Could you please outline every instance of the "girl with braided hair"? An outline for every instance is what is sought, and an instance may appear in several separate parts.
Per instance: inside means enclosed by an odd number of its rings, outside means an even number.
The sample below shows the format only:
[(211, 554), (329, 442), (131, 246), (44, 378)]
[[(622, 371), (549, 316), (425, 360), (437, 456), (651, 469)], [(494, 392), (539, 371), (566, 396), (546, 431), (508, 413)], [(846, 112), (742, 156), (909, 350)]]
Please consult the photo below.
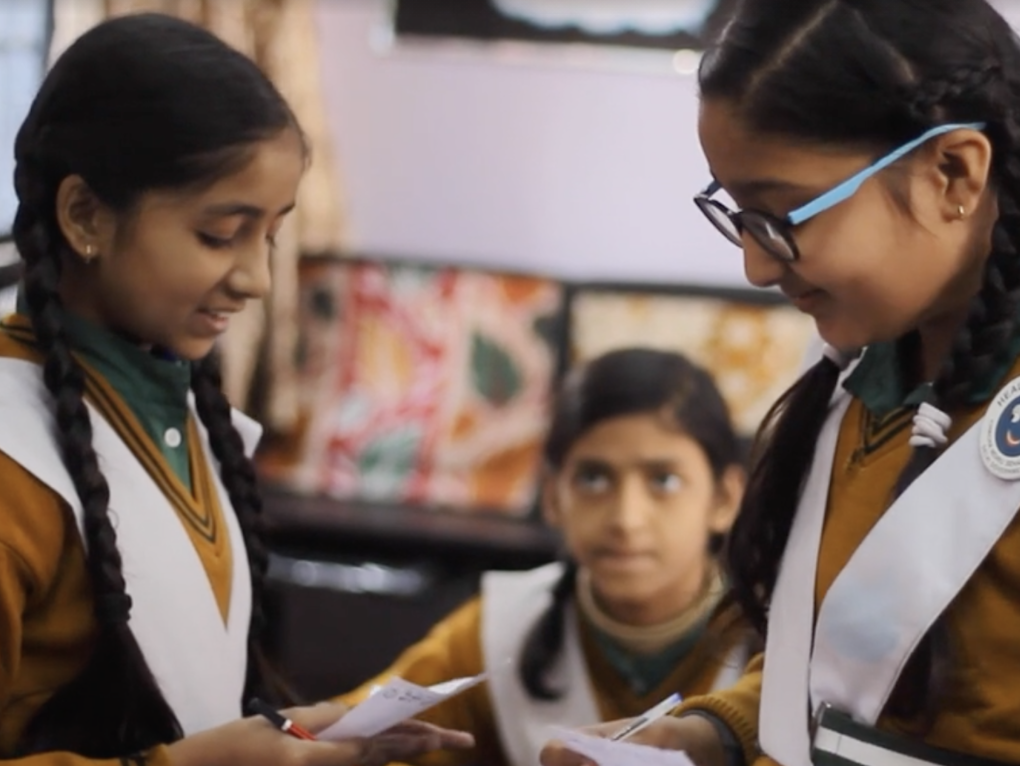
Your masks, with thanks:
[[(282, 97), (251, 61), (196, 26), (157, 14), (112, 19), (88, 32), (66, 51), (47, 76), (15, 141), (16, 243), (25, 264), (19, 311), (0, 326), (0, 760), (33, 766), (118, 764), (351, 766), (378, 763), (438, 746), (469, 746), (472, 738), (417, 722), (368, 740), (325, 743), (288, 737), (261, 718), (242, 718), (242, 701), (256, 695), (280, 702), (261, 653), (266, 552), (260, 539), (260, 501), (250, 456), (259, 428), (227, 405), (210, 353), (232, 314), (269, 291), (272, 241), (292, 205), (309, 156), (298, 124)], [(340, 717), (343, 706), (326, 705), (290, 711), (292, 719), (315, 731)]]
[[(1020, 41), (986, 0), (745, 0), (700, 66), (700, 138), (714, 181), (694, 200), (720, 232), (743, 250), (746, 275), (755, 286), (779, 288), (815, 321), (827, 347), (823, 358), (776, 403), (760, 432), (747, 490), (726, 554), (733, 595), (766, 639), (765, 649), (733, 688), (693, 699), (637, 738), (645, 743), (685, 750), (702, 766), (744, 763), (875, 765), (1020, 763), (1020, 519), (1020, 138)], [(578, 758), (552, 743), (543, 756), (548, 766), (577, 763)]]
[(733, 608), (717, 609), (724, 590), (716, 554), (736, 512), (745, 479), (740, 446), (725, 404), (710, 374), (679, 354), (643, 348), (628, 348), (606, 353), (571, 372), (556, 400), (544, 451), (543, 511), (547, 521), (562, 532), (567, 561), (524, 572), (489, 572), (483, 575), (481, 593), (437, 625), (427, 637), (407, 650), (391, 668), (347, 698), (355, 703), (386, 676), (395, 675), (424, 685), (489, 670), (488, 682), (427, 712), (426, 721), (474, 733), (476, 749), (427, 753), (413, 761), (421, 766), (452, 766), (481, 763), (490, 766), (535, 766), (550, 724), (576, 726), (638, 714), (672, 694), (693, 695), (734, 683), (751, 653), (749, 630)]

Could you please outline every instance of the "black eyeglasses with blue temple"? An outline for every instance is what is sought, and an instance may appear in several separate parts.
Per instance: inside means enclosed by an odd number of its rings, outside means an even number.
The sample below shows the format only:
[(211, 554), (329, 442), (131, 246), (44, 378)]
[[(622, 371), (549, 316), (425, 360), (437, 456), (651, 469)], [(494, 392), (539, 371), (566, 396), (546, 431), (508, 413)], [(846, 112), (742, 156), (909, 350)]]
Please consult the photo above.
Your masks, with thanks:
[(733, 210), (713, 197), (722, 187), (716, 179), (702, 192), (694, 198), (694, 202), (711, 223), (731, 242), (742, 248), (745, 232), (774, 257), (783, 262), (796, 262), (800, 255), (793, 231), (796, 227), (852, 197), (867, 180), (935, 137), (959, 129), (983, 130), (986, 123), (955, 123), (934, 127), (915, 139), (884, 156), (871, 165), (810, 202), (781, 217), (753, 209)]

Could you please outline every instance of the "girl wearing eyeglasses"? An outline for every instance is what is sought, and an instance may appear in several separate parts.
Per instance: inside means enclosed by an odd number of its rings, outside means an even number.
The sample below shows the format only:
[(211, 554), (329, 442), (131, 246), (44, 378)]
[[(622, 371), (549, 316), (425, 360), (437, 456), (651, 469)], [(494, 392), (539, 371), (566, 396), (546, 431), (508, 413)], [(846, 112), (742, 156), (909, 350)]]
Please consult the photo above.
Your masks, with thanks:
[[(647, 744), (685, 750), (701, 766), (750, 764), (896, 766), (1020, 763), (1020, 493), (1020, 44), (1003, 18), (982, 0), (747, 0), (701, 65), (700, 137), (714, 180), (695, 202), (722, 234), (743, 249), (747, 279), (759, 287), (777, 287), (814, 320), (827, 345), (823, 358), (776, 404), (762, 429), (748, 488), (726, 557), (735, 596), (767, 642), (735, 687), (694, 699), (635, 738)], [(578, 763), (577, 757), (552, 744), (542, 756), (547, 766)]]

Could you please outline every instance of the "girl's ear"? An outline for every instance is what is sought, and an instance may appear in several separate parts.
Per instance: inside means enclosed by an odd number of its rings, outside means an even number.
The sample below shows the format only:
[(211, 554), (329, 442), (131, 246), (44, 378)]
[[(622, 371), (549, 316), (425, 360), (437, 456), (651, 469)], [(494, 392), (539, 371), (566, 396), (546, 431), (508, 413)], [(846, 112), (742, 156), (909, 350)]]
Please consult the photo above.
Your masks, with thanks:
[(717, 482), (716, 503), (709, 521), (710, 530), (715, 534), (724, 535), (728, 533), (737, 516), (746, 485), (746, 473), (743, 467), (736, 465), (730, 465)]
[(87, 262), (107, 249), (110, 238), (110, 213), (81, 176), (73, 175), (64, 178), (58, 189), (55, 202), (57, 221), (64, 238), (74, 251)]
[(942, 214), (946, 221), (957, 221), (972, 214), (980, 207), (991, 180), (993, 148), (987, 136), (980, 131), (971, 129), (959, 129), (951, 132), (939, 138), (934, 150), (936, 161), (933, 171), (937, 174)]
[(558, 495), (558, 472), (548, 466), (544, 466), (542, 470), (541, 485), (541, 508), (544, 521), (552, 528), (560, 528), (562, 524), (562, 515), (561, 506)]

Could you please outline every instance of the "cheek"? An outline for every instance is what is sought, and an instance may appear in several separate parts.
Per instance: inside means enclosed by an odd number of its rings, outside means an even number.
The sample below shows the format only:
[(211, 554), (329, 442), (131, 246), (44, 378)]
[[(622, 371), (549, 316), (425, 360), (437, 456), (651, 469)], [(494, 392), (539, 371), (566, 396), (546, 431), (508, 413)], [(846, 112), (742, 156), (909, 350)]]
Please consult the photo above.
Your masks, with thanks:
[(124, 255), (116, 266), (115, 284), (125, 300), (140, 304), (141, 312), (159, 311), (163, 312), (175, 310), (190, 312), (198, 301), (219, 283), (226, 274), (216, 267), (218, 261), (227, 262), (226, 258), (218, 258), (216, 254), (206, 253), (199, 245), (177, 238), (177, 242), (166, 240), (146, 246), (142, 244)]
[(663, 548), (661, 552), (664, 561), (690, 559), (692, 554), (707, 548), (711, 510), (710, 496), (678, 498), (661, 510), (657, 517), (656, 536)]
[(941, 285), (946, 284), (957, 267), (946, 243), (939, 241), (929, 232), (886, 206), (863, 213), (847, 216), (827, 227), (818, 227), (805, 238), (804, 258), (797, 268), (798, 277), (828, 293), (828, 298), (814, 315), (822, 336), (837, 347), (861, 347), (873, 342), (894, 340), (913, 328), (922, 314), (935, 300)]

